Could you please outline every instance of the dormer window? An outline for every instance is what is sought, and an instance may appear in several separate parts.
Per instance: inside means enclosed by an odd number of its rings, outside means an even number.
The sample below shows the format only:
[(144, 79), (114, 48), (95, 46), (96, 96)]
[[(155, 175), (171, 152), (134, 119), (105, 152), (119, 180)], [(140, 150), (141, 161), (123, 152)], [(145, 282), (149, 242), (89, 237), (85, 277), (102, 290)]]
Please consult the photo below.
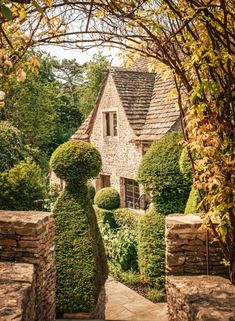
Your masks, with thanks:
[(103, 121), (104, 137), (109, 137), (118, 136), (117, 127), (117, 113), (115, 112), (104, 112), (103, 115)]

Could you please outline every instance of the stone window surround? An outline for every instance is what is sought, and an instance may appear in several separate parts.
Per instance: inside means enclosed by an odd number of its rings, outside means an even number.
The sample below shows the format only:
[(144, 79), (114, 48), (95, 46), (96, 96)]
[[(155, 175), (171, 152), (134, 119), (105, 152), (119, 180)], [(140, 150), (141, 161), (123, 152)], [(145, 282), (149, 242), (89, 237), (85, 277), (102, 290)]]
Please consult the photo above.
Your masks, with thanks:
[[(118, 120), (118, 111), (113, 109), (104, 109), (106, 110), (101, 110), (102, 128), (103, 138), (106, 140), (110, 140), (116, 139), (114, 140), (119, 140)], [(111, 132), (109, 136), (108, 137), (106, 131), (107, 131), (106, 127), (106, 123), (105, 116), (107, 113), (111, 114), (110, 120), (111, 120), (110, 124), (110, 128)], [(113, 118), (113, 114), (116, 114), (117, 128), (117, 135), (114, 135), (114, 129)]]

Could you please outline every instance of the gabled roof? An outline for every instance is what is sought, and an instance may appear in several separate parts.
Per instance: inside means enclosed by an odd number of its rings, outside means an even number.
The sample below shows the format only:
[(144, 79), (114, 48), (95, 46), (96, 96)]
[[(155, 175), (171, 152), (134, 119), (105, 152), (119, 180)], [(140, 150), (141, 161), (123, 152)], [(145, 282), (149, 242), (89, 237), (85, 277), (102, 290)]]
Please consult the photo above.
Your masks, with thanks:
[(176, 97), (172, 95), (171, 91), (175, 88), (174, 80), (170, 79), (163, 79), (158, 76), (156, 76), (154, 88), (150, 105), (146, 119), (145, 123), (137, 140), (144, 141), (152, 141), (160, 138), (166, 134), (174, 125), (179, 118), (180, 113), (176, 108)]
[(88, 118), (83, 123), (75, 134), (70, 139), (83, 140), (88, 140), (94, 123), (97, 111), (107, 80), (109, 73), (113, 80), (128, 120), (136, 136), (136, 141), (148, 141), (150, 142), (163, 136), (166, 132), (170, 130), (179, 118), (179, 111), (177, 111), (175, 106), (176, 98), (169, 98), (169, 93), (174, 87), (174, 82), (171, 80), (165, 80), (153, 73), (127, 70), (120, 68), (116, 68), (109, 70), (103, 82), (94, 107)]
[(155, 73), (139, 72), (132, 71), (114, 70), (111, 74), (127, 117), (130, 124), (136, 135), (139, 135), (145, 123), (146, 118), (149, 108), (153, 91), (155, 79)]

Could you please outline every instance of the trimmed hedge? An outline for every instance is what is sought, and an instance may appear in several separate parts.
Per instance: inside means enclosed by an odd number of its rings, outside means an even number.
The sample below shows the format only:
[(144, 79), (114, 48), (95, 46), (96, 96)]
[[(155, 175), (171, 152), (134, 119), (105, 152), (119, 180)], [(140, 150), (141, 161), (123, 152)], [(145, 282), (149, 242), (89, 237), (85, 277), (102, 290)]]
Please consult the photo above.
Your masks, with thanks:
[(93, 186), (91, 182), (88, 182), (87, 184), (89, 197), (93, 204), (94, 201), (94, 199), (96, 192), (95, 187)]
[(94, 204), (100, 208), (108, 210), (117, 209), (120, 205), (120, 197), (118, 191), (111, 187), (105, 187), (107, 188), (103, 188), (96, 193), (94, 200)]
[(192, 168), (188, 154), (187, 148), (185, 147), (184, 147), (181, 153), (179, 161), (180, 170), (186, 180), (191, 184), (192, 184)]
[(155, 204), (157, 211), (164, 214), (179, 212), (184, 212), (185, 205), (189, 194), (191, 184), (186, 180), (180, 171), (179, 160), (181, 154), (182, 148), (179, 144), (181, 134), (177, 132), (169, 132), (159, 140), (155, 141), (144, 156), (141, 162), (138, 173), (138, 182), (144, 186), (145, 191), (151, 195)]
[(200, 202), (200, 200), (199, 195), (197, 190), (193, 185), (192, 188), (190, 192), (188, 200), (186, 204), (185, 211), (184, 213), (187, 214), (192, 214), (201, 212), (200, 208), (198, 206)]
[[(198, 193), (197, 189), (193, 186), (192, 185), (191, 189), (186, 205), (184, 213), (187, 214), (197, 213), (201, 212), (200, 208), (198, 206), (200, 202), (199, 194)], [(186, 148), (185, 147), (182, 151), (181, 156), (179, 162), (181, 172), (189, 183), (192, 184), (193, 179), (192, 174), (192, 167), (189, 158), (188, 153)]]
[(68, 182), (77, 181), (80, 185), (81, 181), (85, 182), (89, 179), (97, 176), (100, 171), (102, 162), (101, 157), (98, 151), (89, 143), (81, 141), (69, 141), (59, 146), (54, 152), (51, 157), (50, 162), (50, 166), (58, 177)]
[(0, 174), (0, 184), (1, 188), (0, 199), (0, 209), (17, 210), (34, 210), (38, 209), (41, 210), (41, 206), (36, 201), (41, 201), (45, 198), (46, 192), (46, 185), (40, 167), (33, 162), (29, 159), (20, 162), (9, 170)]
[(158, 213), (154, 206), (143, 215), (139, 223), (138, 228), (138, 261), (140, 272), (144, 279), (150, 286), (155, 287), (163, 287), (165, 278), (165, 217), (164, 215)]
[(98, 206), (95, 205), (93, 206), (95, 211), (99, 226), (102, 227), (106, 225), (110, 228), (113, 229), (113, 228), (117, 228), (118, 226), (114, 217), (114, 211), (112, 210), (106, 210), (98, 207)]
[[(53, 211), (56, 223), (56, 251), (57, 285), (56, 298), (57, 312), (58, 316), (62, 316), (63, 312), (77, 312), (81, 311), (94, 313), (97, 303), (98, 297), (107, 277), (107, 263), (103, 243), (99, 231), (94, 211), (90, 202), (87, 184), (86, 180), (98, 174), (101, 166), (100, 157), (98, 151), (88, 143), (75, 141), (66, 143), (59, 147), (52, 156), (51, 164), (53, 169), (59, 177), (65, 179), (67, 183), (65, 189), (55, 204)], [(90, 172), (88, 170), (94, 160), (91, 161), (91, 154), (98, 160)], [(68, 159), (68, 154), (72, 157)]]
[(118, 227), (126, 226), (127, 227), (131, 230), (136, 230), (138, 225), (139, 219), (140, 221), (141, 214), (136, 211), (126, 208), (119, 208), (114, 211), (114, 218), (116, 223)]

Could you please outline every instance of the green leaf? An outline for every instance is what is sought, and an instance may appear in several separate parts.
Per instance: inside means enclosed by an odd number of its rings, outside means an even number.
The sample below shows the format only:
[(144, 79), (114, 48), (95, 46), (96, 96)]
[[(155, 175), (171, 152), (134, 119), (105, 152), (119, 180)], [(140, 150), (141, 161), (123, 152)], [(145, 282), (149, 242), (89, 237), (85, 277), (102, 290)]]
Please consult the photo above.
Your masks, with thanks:
[(32, 0), (32, 3), (35, 8), (36, 8), (39, 13), (43, 13), (43, 10), (37, 2), (38, 1)]
[(3, 5), (2, 4), (0, 11), (1, 9), (1, 11), (3, 15), (6, 19), (11, 20), (13, 19), (13, 16), (11, 11), (7, 6)]

